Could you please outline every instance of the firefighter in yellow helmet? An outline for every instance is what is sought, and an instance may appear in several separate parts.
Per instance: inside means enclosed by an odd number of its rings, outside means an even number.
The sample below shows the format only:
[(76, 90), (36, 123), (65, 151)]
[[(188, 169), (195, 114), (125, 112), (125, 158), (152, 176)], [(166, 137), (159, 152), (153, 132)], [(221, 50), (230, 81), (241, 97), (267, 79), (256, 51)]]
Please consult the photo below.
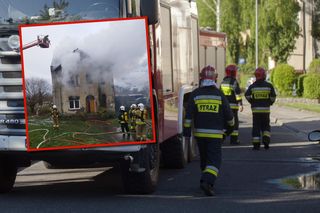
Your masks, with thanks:
[(139, 141), (145, 141), (146, 139), (146, 127), (147, 111), (144, 106), (144, 104), (140, 103), (138, 105), (138, 110), (137, 108), (135, 115), (136, 113), (136, 139)]
[(200, 165), (202, 172), (200, 183), (201, 188), (207, 196), (214, 196), (213, 186), (219, 173), (222, 158), (221, 153), (221, 146), (225, 129), (228, 136), (233, 130), (234, 122), (233, 115), (228, 102), (225, 96), (217, 87), (216, 82), (217, 74), (215, 70), (212, 66), (205, 66), (200, 73), (200, 87), (196, 89), (190, 94), (186, 110), (186, 113), (184, 123), (183, 135), (189, 144), (192, 129), (191, 128), (193, 123), (193, 135), (197, 140), (200, 156)]
[(59, 116), (60, 118), (59, 112), (56, 105), (54, 105), (52, 106), (51, 115), (53, 123), (53, 127), (54, 129), (58, 129), (59, 127)]

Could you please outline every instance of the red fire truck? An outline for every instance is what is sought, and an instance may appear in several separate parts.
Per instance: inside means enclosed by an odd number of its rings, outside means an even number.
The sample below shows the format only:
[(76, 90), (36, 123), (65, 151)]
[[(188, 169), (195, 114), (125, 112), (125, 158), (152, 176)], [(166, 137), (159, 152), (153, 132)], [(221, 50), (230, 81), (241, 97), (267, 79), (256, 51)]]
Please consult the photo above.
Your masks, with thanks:
[[(47, 15), (44, 10), (41, 17), (36, 15), (45, 5), (52, 5), (52, 0), (35, 0), (38, 4), (31, 4), (27, 1), (19, 0), (8, 0), (8, 14), (0, 14), (4, 19), (0, 21), (0, 72), (11, 73), (11, 75), (0, 75), (0, 87), (5, 87), (11, 82), (20, 90), (14, 98), (5, 88), (0, 94), (1, 103), (5, 103), (6, 107), (0, 107), (0, 113), (4, 120), (0, 126), (0, 192), (7, 192), (11, 190), (15, 181), (18, 167), (26, 167), (31, 165), (31, 161), (45, 161), (47, 166), (53, 167), (66, 166), (66, 162), (71, 165), (81, 164), (86, 165), (100, 163), (120, 162), (121, 166), (125, 189), (129, 192), (140, 193), (150, 193), (155, 190), (159, 175), (160, 153), (165, 166), (175, 168), (183, 168), (195, 155), (195, 143), (193, 139), (188, 145), (182, 137), (182, 130), (183, 116), (185, 104), (191, 91), (199, 85), (199, 31), (196, 4), (195, 0), (99, 0), (99, 3), (91, 0), (69, 0), (65, 13), (63, 8), (50, 8)], [(78, 18), (87, 19), (97, 19), (144, 16), (148, 17), (152, 74), (152, 84), (156, 124), (156, 144), (79, 149), (52, 151), (26, 152), (24, 121), (16, 123), (7, 123), (10, 119), (23, 120), (23, 98), (21, 90), (21, 75), (20, 54), (15, 51), (16, 46), (10, 41), (10, 37), (18, 34), (18, 25), (27, 22), (32, 23), (41, 20), (42, 24), (45, 14), (48, 22), (72, 20), (71, 15)], [(13, 76), (16, 80), (4, 83), (7, 78), (12, 78)]]

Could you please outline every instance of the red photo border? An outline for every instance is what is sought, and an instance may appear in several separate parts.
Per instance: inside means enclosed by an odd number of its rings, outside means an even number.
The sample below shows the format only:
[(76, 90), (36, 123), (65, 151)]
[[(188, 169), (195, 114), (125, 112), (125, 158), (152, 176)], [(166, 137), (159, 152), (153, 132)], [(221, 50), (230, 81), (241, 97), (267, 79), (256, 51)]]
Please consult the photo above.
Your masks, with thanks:
[(22, 84), (24, 100), (25, 123), (26, 133), (26, 147), (28, 152), (43, 151), (55, 150), (76, 149), (88, 148), (103, 147), (109, 147), (131, 145), (136, 145), (156, 143), (156, 137), (154, 107), (154, 103), (152, 89), (152, 77), (151, 68), (150, 45), (148, 18), (144, 16), (143, 17), (121, 18), (104, 19), (96, 20), (88, 20), (68, 22), (59, 22), (39, 24), (27, 24), (19, 25), (20, 47), (23, 47), (22, 40), (22, 28), (31, 27), (43, 26), (60, 25), (75, 24), (79, 24), (97, 22), (107, 22), (120, 21), (141, 20), (145, 20), (146, 38), (146, 48), (148, 60), (149, 87), (150, 102), (152, 125), (152, 130), (153, 140), (139, 141), (126, 141), (113, 143), (99, 144), (78, 145), (72, 146), (64, 146), (54, 147), (40, 148), (38, 149), (30, 147), (29, 135), (28, 126), (28, 117), (26, 95), (25, 81), (24, 62), (23, 50), (24, 49), (20, 48), (21, 61), (22, 75)]

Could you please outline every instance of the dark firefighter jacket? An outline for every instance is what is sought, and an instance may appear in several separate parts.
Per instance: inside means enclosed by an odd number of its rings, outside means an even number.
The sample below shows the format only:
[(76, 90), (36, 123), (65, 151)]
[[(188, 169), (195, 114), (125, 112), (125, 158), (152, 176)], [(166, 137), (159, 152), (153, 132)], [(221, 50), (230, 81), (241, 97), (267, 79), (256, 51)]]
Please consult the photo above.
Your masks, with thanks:
[(224, 130), (226, 128), (229, 135), (232, 132), (234, 124), (233, 114), (231, 110), (228, 102), (226, 98), (220, 90), (214, 86), (206, 86), (198, 88), (191, 93), (189, 99), (186, 111), (183, 134), (186, 137), (191, 137), (192, 118), (194, 123), (194, 136), (202, 138), (223, 138)]
[(254, 113), (270, 113), (270, 106), (275, 102), (276, 98), (276, 94), (273, 85), (263, 80), (258, 80), (251, 85), (250, 85), (246, 92), (245, 91), (245, 96), (248, 101), (251, 105), (252, 111)]
[(230, 105), (230, 108), (233, 109), (239, 109), (239, 104), (242, 105), (242, 98), (240, 94), (241, 92), (239, 85), (236, 79), (232, 77), (225, 77), (222, 82), (220, 86), (221, 91), (222, 91), (228, 100)]
[(126, 111), (120, 110), (118, 118), (119, 122), (125, 124), (123, 123), (128, 123), (128, 113)]

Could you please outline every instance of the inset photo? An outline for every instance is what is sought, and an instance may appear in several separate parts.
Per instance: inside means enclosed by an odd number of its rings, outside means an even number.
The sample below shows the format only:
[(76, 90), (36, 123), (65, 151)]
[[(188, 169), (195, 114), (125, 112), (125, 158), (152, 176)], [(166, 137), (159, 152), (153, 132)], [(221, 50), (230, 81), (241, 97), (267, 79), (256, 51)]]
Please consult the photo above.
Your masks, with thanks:
[(135, 19), (120, 19), (65, 23), (58, 23), (42, 25), (24, 25), (20, 27), (20, 36), (23, 71), (24, 91), (27, 132), (27, 141), (28, 151), (93, 147), (100, 146), (114, 146), (155, 142), (153, 108), (151, 91), (151, 72), (149, 68), (149, 47), (147, 35), (147, 26), (145, 17)]

